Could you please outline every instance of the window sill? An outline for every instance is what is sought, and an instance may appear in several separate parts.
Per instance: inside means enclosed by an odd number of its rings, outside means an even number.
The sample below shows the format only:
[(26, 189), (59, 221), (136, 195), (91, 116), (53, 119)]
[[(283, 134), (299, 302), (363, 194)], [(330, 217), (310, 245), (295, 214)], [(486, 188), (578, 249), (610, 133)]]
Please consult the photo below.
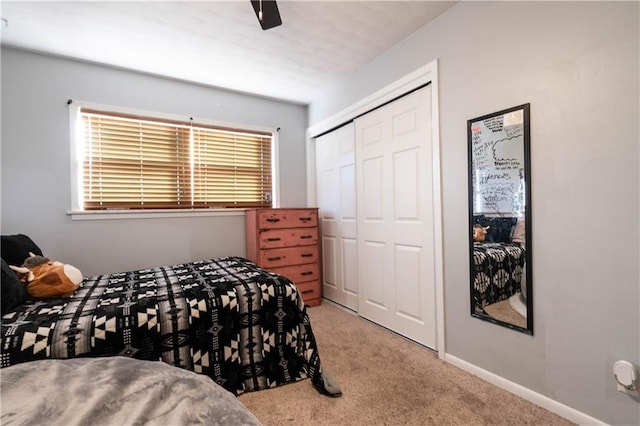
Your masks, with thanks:
[(89, 211), (70, 211), (66, 213), (73, 220), (101, 220), (124, 219), (154, 219), (175, 218), (198, 217), (233, 216), (244, 216), (246, 209), (244, 208), (233, 209), (214, 208), (208, 209), (173, 210), (171, 209), (161, 210), (111, 210)]

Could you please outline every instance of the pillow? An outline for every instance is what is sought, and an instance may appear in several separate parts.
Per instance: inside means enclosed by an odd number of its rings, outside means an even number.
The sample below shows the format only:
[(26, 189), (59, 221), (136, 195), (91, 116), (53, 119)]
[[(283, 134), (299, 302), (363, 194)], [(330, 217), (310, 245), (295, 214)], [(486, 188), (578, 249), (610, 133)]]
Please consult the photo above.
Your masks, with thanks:
[(1, 257), (10, 265), (17, 266), (21, 266), (25, 259), (29, 258), (29, 252), (33, 252), (34, 254), (42, 256), (43, 254), (41, 250), (31, 238), (23, 234), (17, 234), (15, 235), (2, 235), (0, 242)]
[(525, 244), (526, 244), (526, 240), (525, 219), (523, 218), (519, 218), (514, 228), (512, 239), (512, 242), (516, 243)]
[(473, 218), (473, 225), (478, 225), (485, 226), (484, 223), (485, 223), (490, 219), (483, 215), (474, 215)]
[(1, 291), (0, 295), (1, 305), (1, 314), (3, 315), (26, 301), (27, 297), (27, 293), (25, 288), (18, 278), (17, 274), (11, 269), (9, 267), (6, 261), (2, 258), (1, 263)]
[(503, 243), (507, 243), (512, 241), (512, 234), (517, 221), (517, 217), (490, 217), (482, 215), (474, 216), (474, 224), (478, 224), (484, 227), (489, 226), (485, 240), (486, 242)]

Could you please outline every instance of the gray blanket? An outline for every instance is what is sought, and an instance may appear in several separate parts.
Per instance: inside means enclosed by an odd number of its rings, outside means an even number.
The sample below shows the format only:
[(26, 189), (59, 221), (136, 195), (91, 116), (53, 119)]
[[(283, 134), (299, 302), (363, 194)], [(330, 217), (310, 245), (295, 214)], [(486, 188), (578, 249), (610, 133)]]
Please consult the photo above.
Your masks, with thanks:
[(259, 425), (257, 419), (229, 392), (206, 376), (198, 374), (160, 362), (139, 360), (122, 357), (103, 358), (81, 358), (65, 360), (46, 360), (23, 363), (3, 369), (1, 373), (1, 425), (138, 425)]

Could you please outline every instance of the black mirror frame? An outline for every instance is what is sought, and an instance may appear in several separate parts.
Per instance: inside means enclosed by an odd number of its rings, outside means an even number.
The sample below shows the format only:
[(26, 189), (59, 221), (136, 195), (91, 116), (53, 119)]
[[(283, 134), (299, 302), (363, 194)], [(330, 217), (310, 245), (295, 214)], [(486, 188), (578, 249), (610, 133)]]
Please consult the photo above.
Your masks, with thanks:
[[(469, 237), (470, 305), (471, 316), (525, 333), (533, 336), (533, 299), (532, 256), (531, 183), (530, 133), (530, 103), (520, 105), (471, 119), (467, 121), (468, 169), (468, 183)], [(526, 328), (507, 322), (499, 320), (488, 315), (481, 315), (476, 312), (473, 293), (474, 279), (474, 240), (473, 236), (474, 210), (472, 156), (472, 125), (477, 122), (514, 112), (519, 110), (523, 110), (523, 138), (524, 160), (524, 176), (525, 200), (526, 206), (524, 214), (525, 224), (525, 258), (526, 290), (527, 324)]]

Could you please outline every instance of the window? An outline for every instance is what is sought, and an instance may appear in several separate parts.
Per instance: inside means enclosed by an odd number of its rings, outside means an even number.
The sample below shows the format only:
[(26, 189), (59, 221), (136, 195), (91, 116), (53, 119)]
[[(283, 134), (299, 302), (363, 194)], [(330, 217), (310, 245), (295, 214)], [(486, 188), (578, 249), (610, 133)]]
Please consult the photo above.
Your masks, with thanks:
[(202, 122), (175, 120), (85, 108), (81, 106), (75, 112), (78, 186), (76, 206), (80, 211), (101, 210), (123, 210), (224, 208), (272, 207), (272, 155), (273, 133), (215, 126)]

